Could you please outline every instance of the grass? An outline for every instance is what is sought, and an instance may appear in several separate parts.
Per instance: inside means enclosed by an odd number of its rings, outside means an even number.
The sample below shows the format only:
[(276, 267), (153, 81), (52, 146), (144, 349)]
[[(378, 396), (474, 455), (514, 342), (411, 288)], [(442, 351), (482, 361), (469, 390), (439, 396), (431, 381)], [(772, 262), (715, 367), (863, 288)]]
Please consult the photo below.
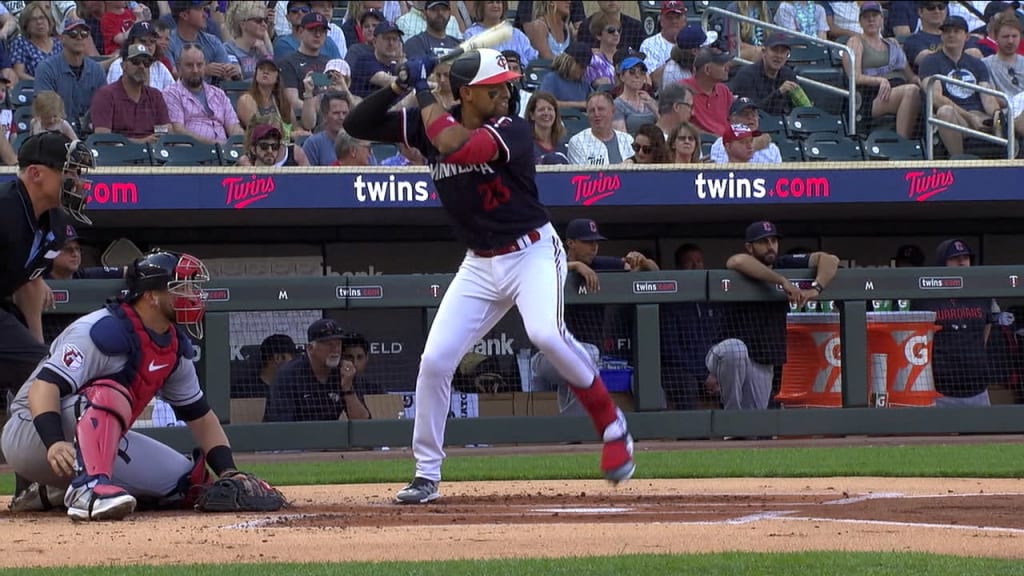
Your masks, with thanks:
[[(862, 553), (811, 552), (807, 553), (777, 554), (732, 553), (708, 555), (657, 555), (515, 560), (330, 564), (264, 564), (254, 570), (254, 565), (203, 565), (152, 567), (75, 567), (75, 576), (104, 576), (115, 573), (121, 576), (247, 576), (253, 574), (283, 576), (323, 576), (341, 574), (348, 576), (458, 576), (469, 575), (508, 576), (534, 575), (645, 576), (727, 574), (731, 576), (869, 576), (896, 575), (960, 576), (969, 574), (1011, 576), (1024, 574), (1024, 564), (1019, 561), (900, 553)], [(63, 576), (69, 569), (20, 569), (0, 570), (0, 575), (39, 576)]]
[[(975, 445), (957, 445), (744, 449), (667, 451), (640, 451), (636, 454), (638, 479), (668, 478), (881, 476), (886, 477), (960, 477), (1019, 478), (1024, 476), (1024, 444), (979, 444)], [(447, 459), (444, 470), (445, 479), (451, 481), (574, 479), (599, 479), (596, 450), (595, 453), (516, 456), (472, 456)], [(277, 486), (366, 483), (405, 483), (411, 478), (413, 467), (411, 459), (400, 459), (318, 462), (253, 463), (243, 467)], [(0, 477), (0, 494), (13, 493), (13, 476)]]

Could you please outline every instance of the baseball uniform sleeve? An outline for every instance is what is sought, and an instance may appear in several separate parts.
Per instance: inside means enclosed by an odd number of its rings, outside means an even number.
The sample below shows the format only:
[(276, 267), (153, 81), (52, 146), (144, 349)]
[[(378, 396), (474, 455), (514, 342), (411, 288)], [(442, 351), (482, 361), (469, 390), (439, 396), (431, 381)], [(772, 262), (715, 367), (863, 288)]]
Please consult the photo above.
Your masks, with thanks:
[(518, 117), (502, 117), (493, 119), (488, 123), (484, 124), (483, 128), (489, 131), (495, 139), (498, 145), (498, 162), (505, 163), (511, 163), (526, 158), (533, 159), (533, 139), (532, 130), (528, 122)]
[(64, 396), (75, 392), (94, 379), (120, 371), (126, 360), (125, 356), (111, 357), (99, 351), (89, 333), (95, 322), (83, 319), (74, 323), (58, 336), (51, 346), (49, 356), (44, 362), (37, 378), (56, 384), (61, 390)]
[(192, 360), (182, 357), (178, 360), (178, 366), (168, 377), (160, 391), (160, 395), (163, 400), (173, 407), (187, 406), (198, 401), (204, 395), (199, 385), (196, 369)]

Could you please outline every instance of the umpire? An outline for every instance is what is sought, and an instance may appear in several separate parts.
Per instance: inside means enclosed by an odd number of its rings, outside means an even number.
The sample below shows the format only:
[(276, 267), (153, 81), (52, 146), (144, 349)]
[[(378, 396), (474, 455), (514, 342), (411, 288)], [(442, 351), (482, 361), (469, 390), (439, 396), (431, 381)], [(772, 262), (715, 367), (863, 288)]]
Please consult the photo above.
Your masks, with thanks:
[(94, 165), (92, 154), (83, 142), (69, 139), (59, 132), (46, 132), (28, 137), (19, 150), (17, 179), (0, 185), (0, 342), (0, 393), (18, 390), (48, 351), (43, 342), (41, 317), (44, 306), (52, 306), (52, 294), (41, 276), (51, 267), (64, 241), (69, 215), (86, 224), (92, 224), (83, 214), (85, 199), (83, 173)]

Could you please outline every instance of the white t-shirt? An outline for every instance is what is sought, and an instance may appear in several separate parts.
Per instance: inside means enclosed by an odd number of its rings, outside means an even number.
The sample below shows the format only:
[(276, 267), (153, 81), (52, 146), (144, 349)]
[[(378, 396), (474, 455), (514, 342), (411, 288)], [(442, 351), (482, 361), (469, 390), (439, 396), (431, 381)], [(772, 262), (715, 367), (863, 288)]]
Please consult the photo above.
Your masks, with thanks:
[[(173, 77), (165, 65), (159, 61), (155, 61), (149, 70), (149, 86), (162, 92), (176, 81)], [(111, 64), (108, 70), (107, 79), (107, 83), (110, 84), (119, 80), (123, 74), (121, 58), (117, 58)]]
[(663, 35), (659, 33), (644, 40), (640, 47), (640, 51), (644, 53), (647, 57), (644, 61), (648, 69), (653, 71), (669, 60), (670, 55), (675, 43), (665, 39)]

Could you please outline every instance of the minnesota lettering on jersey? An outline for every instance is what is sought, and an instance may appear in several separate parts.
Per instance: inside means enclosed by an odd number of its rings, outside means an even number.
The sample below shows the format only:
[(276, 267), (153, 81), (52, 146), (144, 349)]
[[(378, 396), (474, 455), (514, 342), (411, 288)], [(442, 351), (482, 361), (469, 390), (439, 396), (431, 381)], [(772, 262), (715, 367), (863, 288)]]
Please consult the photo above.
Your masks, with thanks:
[(464, 165), (440, 162), (442, 163), (431, 163), (431, 174), (435, 183), (448, 178), (474, 172), (486, 175), (491, 175), (496, 174), (495, 170), (487, 164)]

